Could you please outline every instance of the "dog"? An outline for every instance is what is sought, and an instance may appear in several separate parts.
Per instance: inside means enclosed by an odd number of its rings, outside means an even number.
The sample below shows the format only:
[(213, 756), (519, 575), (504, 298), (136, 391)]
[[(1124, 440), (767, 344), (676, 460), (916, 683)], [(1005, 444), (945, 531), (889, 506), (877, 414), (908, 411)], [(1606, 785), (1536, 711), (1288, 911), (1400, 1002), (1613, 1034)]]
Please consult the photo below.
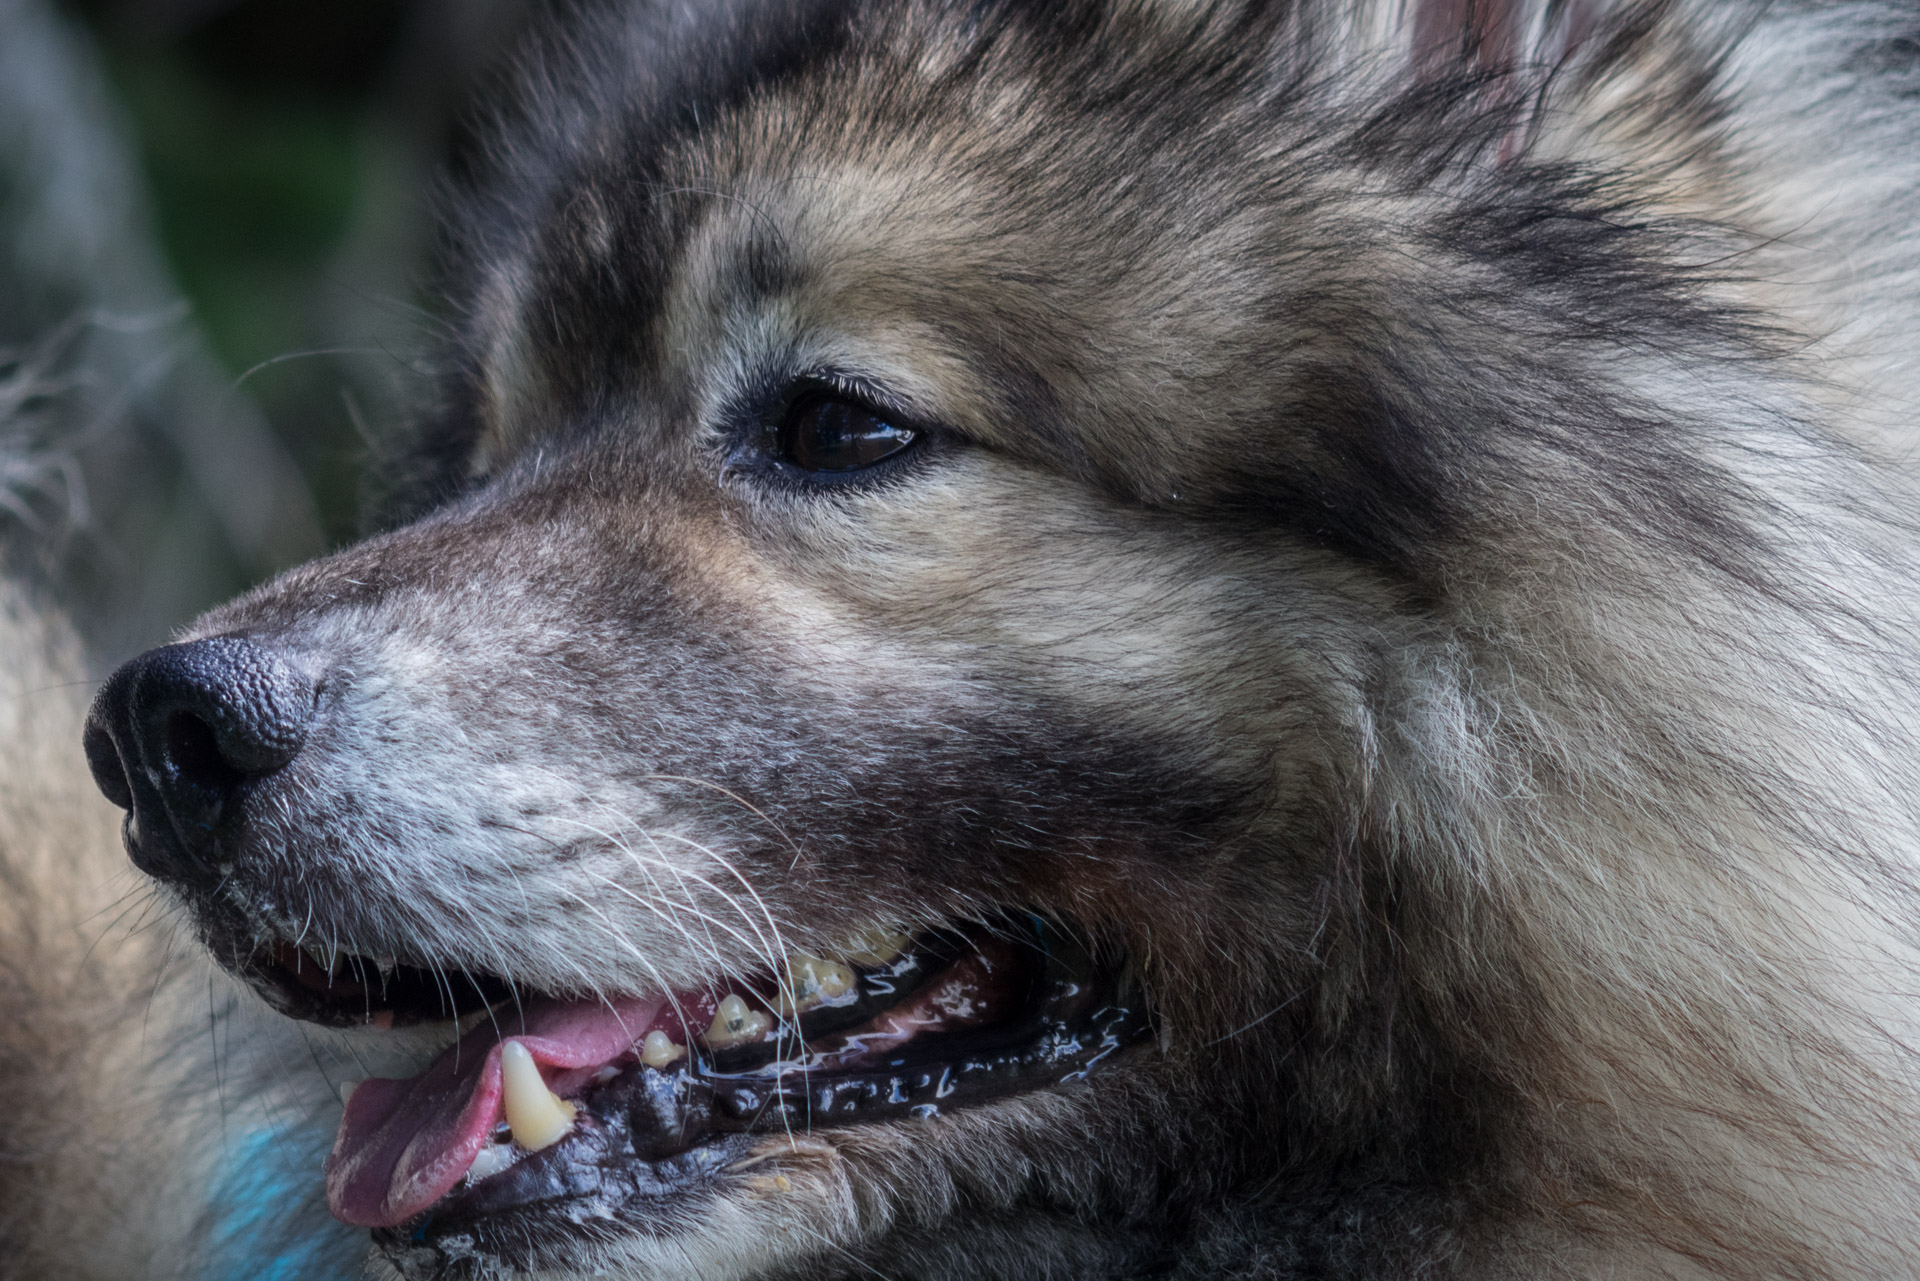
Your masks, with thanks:
[[(151, 1114), (194, 1210), (107, 1230), (250, 1275), (347, 1275), (369, 1238), (377, 1274), (407, 1278), (1304, 1277), (1882, 1278), (1920, 1274), (1920, 515), (1913, 476), (1920, 17), (1897, 4), (1759, 5), (1659, 0), (1107, 0), (850, 3), (574, 4), (533, 30), (447, 198), (445, 345), (430, 406), (375, 474), (387, 490), (371, 538), (253, 590), (112, 675), (90, 708), (84, 751), (134, 860), (217, 963), (214, 1055), (185, 1034), (160, 1106), (62, 1115), (106, 1166)], [(36, 1240), (70, 1239), (84, 1204), (56, 1190)], [(184, 998), (155, 1006), (168, 1028), (206, 1019)], [(49, 1027), (38, 995), (12, 1024)]]

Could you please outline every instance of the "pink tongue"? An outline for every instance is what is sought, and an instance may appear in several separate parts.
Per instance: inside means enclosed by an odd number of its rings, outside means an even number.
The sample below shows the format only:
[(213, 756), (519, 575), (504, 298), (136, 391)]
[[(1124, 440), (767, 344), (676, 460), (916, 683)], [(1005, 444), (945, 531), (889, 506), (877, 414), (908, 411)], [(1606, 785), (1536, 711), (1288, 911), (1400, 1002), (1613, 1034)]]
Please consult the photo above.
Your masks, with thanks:
[[(476, 1027), (417, 1077), (400, 1080), (374, 1078), (361, 1083), (351, 1097), (326, 1166), (328, 1204), (336, 1218), (358, 1227), (396, 1226), (433, 1204), (462, 1178), (502, 1118), (501, 1046), (506, 1039), (522, 1042), (538, 1065), (563, 1072), (597, 1068), (621, 1056), (653, 1026), (666, 997), (604, 1001), (543, 1000), (529, 1005), (515, 1023), (525, 1029), (505, 1038), (490, 1023)], [(584, 1075), (560, 1086), (579, 1084)]]

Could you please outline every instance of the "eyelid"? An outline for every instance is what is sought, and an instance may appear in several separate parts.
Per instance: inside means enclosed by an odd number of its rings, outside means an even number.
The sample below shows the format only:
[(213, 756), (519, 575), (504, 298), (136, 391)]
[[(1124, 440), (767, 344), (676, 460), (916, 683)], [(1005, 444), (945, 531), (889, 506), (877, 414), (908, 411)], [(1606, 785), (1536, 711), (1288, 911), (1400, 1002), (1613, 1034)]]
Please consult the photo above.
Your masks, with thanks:
[(782, 412), (783, 417), (809, 398), (820, 395), (857, 404), (878, 416), (919, 431), (923, 416), (875, 383), (839, 370), (824, 370), (794, 379), (790, 384)]

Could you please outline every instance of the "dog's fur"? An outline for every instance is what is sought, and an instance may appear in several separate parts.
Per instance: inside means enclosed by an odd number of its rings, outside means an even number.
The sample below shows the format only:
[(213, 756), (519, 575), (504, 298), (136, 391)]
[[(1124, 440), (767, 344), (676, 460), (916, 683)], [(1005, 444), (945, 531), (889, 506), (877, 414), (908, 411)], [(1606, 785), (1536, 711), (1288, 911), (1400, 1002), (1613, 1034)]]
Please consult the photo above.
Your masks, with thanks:
[[(393, 529), (217, 610), (189, 634), (241, 633), (299, 659), (328, 689), (314, 736), (257, 809), (218, 896), (189, 898), (196, 919), (499, 972), (542, 992), (639, 992), (765, 966), (769, 942), (822, 949), (857, 925), (1041, 910), (1125, 945), (1154, 1004), (1161, 1036), (1072, 1089), (769, 1146), (764, 1163), (679, 1220), (581, 1239), (546, 1275), (1880, 1278), (1920, 1274), (1920, 534), (1905, 431), (1920, 403), (1920, 16), (1896, 5), (1077, 1), (1061, 5), (590, 6), (540, 41), (456, 186), (443, 407), (389, 466)], [(933, 432), (909, 463), (829, 489), (772, 468), (745, 443), (798, 377), (829, 373)], [(84, 1043), (34, 987), (5, 1026), (34, 1057)], [(9, 846), (11, 894), (38, 915), (63, 878)], [(44, 1251), (75, 1234), (81, 1193), (65, 1185), (34, 1231)], [(61, 816), (22, 810), (7, 837), (30, 848)], [(90, 1106), (61, 1114), (87, 1137), (129, 1122)], [(6, 967), (37, 937), (9, 916)]]
[[(172, 1259), (166, 1221), (197, 1211), (170, 1198), (192, 1156), (156, 1104), (170, 1093), (144, 1052), (140, 1028), (157, 958), (153, 934), (130, 934), (108, 909), (135, 889), (119, 862), (113, 813), (74, 764), (71, 744), (86, 703), (76, 641), (39, 597), (19, 581), (0, 580), (0, 805), (0, 939), (0, 1081), (24, 1103), (0, 1149), (0, 1277), (136, 1277), (148, 1268), (165, 1276)], [(76, 1231), (76, 1215), (120, 1223), (116, 1232)]]

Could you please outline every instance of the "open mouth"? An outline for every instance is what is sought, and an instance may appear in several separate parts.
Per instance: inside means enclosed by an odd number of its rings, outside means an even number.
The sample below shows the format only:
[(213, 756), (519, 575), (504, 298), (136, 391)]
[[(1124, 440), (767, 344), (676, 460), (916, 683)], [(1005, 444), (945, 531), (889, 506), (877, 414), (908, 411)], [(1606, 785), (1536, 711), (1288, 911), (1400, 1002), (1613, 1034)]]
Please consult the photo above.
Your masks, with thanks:
[(1126, 977), (1125, 958), (1090, 949), (1064, 930), (1025, 914), (979, 925), (909, 935), (881, 928), (866, 930), (832, 958), (791, 954), (784, 970), (695, 991), (593, 1001), (517, 993), (497, 975), (430, 970), (359, 956), (317, 956), (283, 944), (243, 967), (248, 979), (285, 1013), (323, 1023), (393, 1027), (466, 1015), (460, 1039), (415, 1078), (365, 1081), (352, 1092), (327, 1168), (328, 1201), (337, 1218), (367, 1228), (409, 1276), (445, 1276), (462, 1259), (490, 1258), (529, 1267), (571, 1236), (657, 1229), (686, 1199), (740, 1176), (741, 1163), (771, 1135), (799, 1135), (816, 1128), (932, 1115), (1006, 1095), (1075, 1081), (1151, 1029), (1148, 1014)]

